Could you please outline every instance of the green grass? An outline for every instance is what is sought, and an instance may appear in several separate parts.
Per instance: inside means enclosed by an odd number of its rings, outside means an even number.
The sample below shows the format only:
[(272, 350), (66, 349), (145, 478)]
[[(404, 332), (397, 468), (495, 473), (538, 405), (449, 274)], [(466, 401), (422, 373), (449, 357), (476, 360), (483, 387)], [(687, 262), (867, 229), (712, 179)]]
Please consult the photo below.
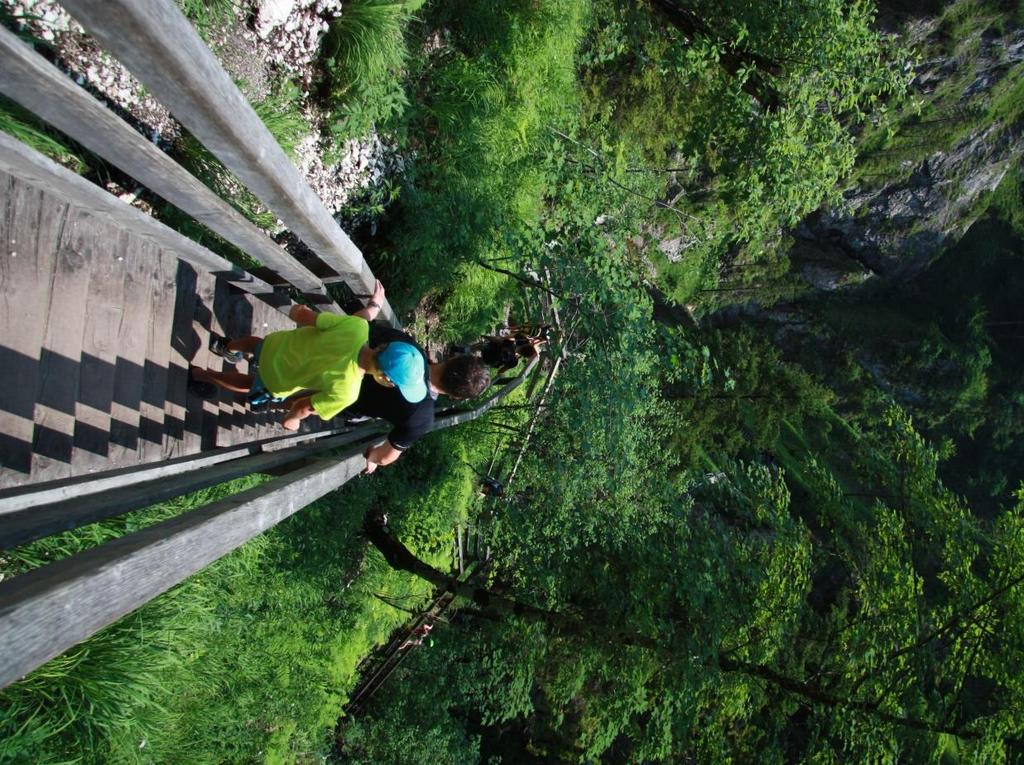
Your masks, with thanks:
[(516, 270), (531, 258), (524, 232), (537, 225), (544, 209), (547, 184), (542, 159), (552, 140), (548, 125), (567, 125), (578, 102), (574, 55), (584, 31), (588, 3), (581, 0), (532, 0), (487, 7), (458, 1), (438, 7), (427, 28), (451, 28), (452, 40), (442, 51), (418, 63), (406, 130), (410, 150), (417, 158), (394, 214), (394, 219), (377, 259), (387, 274), (391, 298), (400, 306), (411, 307), (429, 285), (446, 325), (449, 302), (457, 336), (473, 336), (493, 322), (493, 311), (485, 303), (499, 303), (504, 297), (479, 293), (482, 275), (474, 275), (468, 265), (479, 259), (503, 259)]
[(79, 174), (83, 174), (89, 168), (86, 159), (87, 153), (79, 149), (72, 148), (71, 143), (59, 133), (41, 121), (33, 114), (0, 94), (0, 130), (60, 164)]
[(405, 38), (405, 29), (411, 18), (411, 14), (422, 5), (422, 0), (407, 2), (400, 0), (352, 0), (346, 4), (342, 16), (333, 22), (321, 45), (320, 64), (324, 73), (320, 85), (320, 95), (334, 110), (332, 134), (336, 141), (366, 135), (377, 125), (402, 114), (408, 105), (402, 80), (409, 54)]
[[(0, 720), (0, 760), (17, 760), (30, 750), (38, 762), (76, 761), (78, 751), (86, 751), (86, 761), (103, 761), (115, 751), (143, 755), (138, 745), (153, 731), (168, 722), (167, 692), (187, 666), (191, 647), (204, 631), (215, 605), (203, 588), (181, 586), (98, 633), (92, 638), (51, 661), (2, 693)], [(256, 476), (209, 489), (109, 521), (44, 539), (6, 552), (1, 562), (5, 578), (67, 556), (261, 482)], [(258, 541), (234, 561), (260, 555)]]
[[(453, 525), (476, 514), (476, 477), (470, 465), (482, 470), (493, 452), (495, 439), (464, 430), (433, 434), (381, 476), (357, 480), (253, 540), (0, 693), (0, 762), (156, 762), (165, 763), (320, 762), (362, 659), (429, 600), (432, 588), (413, 576), (392, 570), (361, 536), (362, 517), (370, 507), (387, 511), (396, 534), (423, 559), (445, 570), (450, 564)], [(16, 549), (4, 557), (3, 573), (8, 576), (60, 558), (258, 483), (262, 478), (252, 477)]]
[(177, 4), (184, 14), (192, 23), (204, 38), (216, 27), (221, 26), (233, 19), (233, 0), (176, 0)]
[(311, 128), (302, 109), (303, 95), (298, 86), (290, 82), (284, 81), (278, 83), (270, 94), (263, 100), (253, 105), (254, 110), (281, 147), (290, 158), (295, 159), (297, 145), (310, 134)]

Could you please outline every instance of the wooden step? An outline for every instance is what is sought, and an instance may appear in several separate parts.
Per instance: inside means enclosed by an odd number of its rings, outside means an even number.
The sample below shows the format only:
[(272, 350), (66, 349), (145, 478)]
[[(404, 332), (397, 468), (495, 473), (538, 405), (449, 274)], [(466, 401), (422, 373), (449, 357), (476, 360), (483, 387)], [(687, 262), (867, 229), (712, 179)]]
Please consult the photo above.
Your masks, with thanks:
[(170, 351), (167, 369), (167, 389), (164, 394), (164, 459), (170, 459), (199, 452), (201, 441), (201, 428), (196, 417), (190, 417), (188, 402), (188, 366), (198, 347), (199, 341), (193, 329), (193, 316), (196, 310), (196, 272), (194, 268), (178, 259), (173, 262), (174, 276), (174, 304), (168, 336)]
[(88, 276), (87, 307), (83, 329), (78, 394), (75, 411), (74, 444), (71, 467), (71, 475), (81, 475), (111, 468), (109, 456), (112, 404), (114, 393), (119, 331), (125, 310), (125, 290), (124, 267), (125, 255), (132, 243), (126, 233), (118, 232), (108, 238), (106, 246), (93, 248)]
[(137, 456), (139, 462), (152, 462), (163, 458), (166, 398), (171, 350), (168, 340), (168, 328), (172, 323), (175, 306), (175, 278), (176, 260), (157, 247), (147, 252), (153, 261), (148, 281), (145, 286), (147, 296), (151, 303), (151, 320), (146, 328), (145, 337), (146, 346), (140, 402), (139, 437)]
[[(219, 357), (210, 352), (210, 331), (216, 324), (214, 313), (214, 300), (216, 293), (216, 280), (212, 274), (201, 271), (196, 274), (196, 309), (193, 318), (193, 327), (198, 339), (199, 347), (191, 362), (194, 366), (218, 371), (222, 369)], [(202, 435), (201, 448), (205, 452), (228, 443), (221, 442), (220, 432), (220, 397), (219, 392), (216, 397), (208, 400), (190, 394), (188, 398), (189, 407), (200, 407), (203, 412)]]
[(37, 313), (26, 309), (31, 305), (41, 311), (50, 301), (52, 267), (67, 214), (67, 205), (0, 172), (2, 203), (0, 210), (0, 324), (4, 335), (0, 355), (0, 388), (4, 393), (0, 400), (0, 489), (27, 483), (30, 478), (36, 394), (39, 385), (40, 357), (45, 328)]
[(139, 446), (140, 411), (147, 345), (147, 328), (154, 319), (148, 286), (152, 269), (159, 264), (157, 247), (144, 240), (133, 238), (132, 246), (127, 247), (124, 255), (123, 302), (124, 308), (116, 336), (117, 355), (114, 373), (113, 398), (111, 406), (108, 456), (112, 467), (125, 467), (136, 463)]
[(45, 329), (40, 360), (33, 443), (32, 480), (36, 482), (64, 478), (71, 475), (71, 463), (74, 445), (75, 420), (81, 372), (81, 349), (87, 312), (88, 276), (93, 255), (105, 246), (101, 221), (77, 208), (70, 208), (65, 219), (55, 257), (50, 294), (43, 321)]

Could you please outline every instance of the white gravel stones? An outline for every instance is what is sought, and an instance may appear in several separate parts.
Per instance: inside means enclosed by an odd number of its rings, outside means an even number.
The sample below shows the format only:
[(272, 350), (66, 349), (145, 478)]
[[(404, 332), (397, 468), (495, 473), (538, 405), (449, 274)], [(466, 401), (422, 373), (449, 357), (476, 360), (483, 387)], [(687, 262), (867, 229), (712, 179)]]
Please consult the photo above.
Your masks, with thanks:
[(74, 75), (79, 84), (89, 86), (108, 101), (132, 115), (138, 122), (147, 127), (146, 133), (170, 140), (178, 134), (179, 128), (166, 109), (146, 93), (136, 79), (116, 60), (100, 48), (92, 38), (85, 34), (81, 26), (54, 0), (3, 0), (10, 13), (21, 20), (22, 26), (36, 36), (54, 44), (63, 68)]
[(342, 8), (341, 0), (258, 0), (256, 33), (267, 49), (268, 59), (271, 63), (308, 86), (312, 74), (311, 65), (317, 54), (321, 38), (328, 30), (330, 21), (341, 16)]
[(341, 158), (337, 163), (325, 166), (318, 136), (311, 136), (296, 146), (297, 162), (298, 166), (328, 209), (335, 213), (341, 209), (360, 191), (379, 186), (389, 177), (400, 175), (404, 170), (403, 158), (377, 135), (373, 134), (365, 139), (346, 141), (339, 154)]
[(260, 0), (258, 6), (256, 28), (260, 37), (266, 39), (271, 31), (285, 22), (294, 9), (295, 0)]

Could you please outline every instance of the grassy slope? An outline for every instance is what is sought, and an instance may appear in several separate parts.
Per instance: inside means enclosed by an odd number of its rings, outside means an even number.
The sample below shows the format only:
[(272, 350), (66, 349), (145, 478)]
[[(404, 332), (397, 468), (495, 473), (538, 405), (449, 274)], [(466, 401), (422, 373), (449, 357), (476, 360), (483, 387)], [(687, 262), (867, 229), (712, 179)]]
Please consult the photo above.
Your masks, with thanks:
[[(410, 616), (380, 598), (414, 611), (429, 599), (429, 588), (410, 576), (393, 572), (360, 536), (364, 511), (379, 507), (390, 514), (395, 531), (422, 556), (443, 568), (449, 566), (452, 527), (475, 510), (475, 476), (466, 463), (483, 468), (494, 449), (492, 440), (454, 431), (431, 436), (382, 477), (358, 480), (239, 549), (3, 692), (0, 719), (0, 761), (63, 762), (299, 762), (319, 759), (362, 658)], [(162, 506), (16, 550), (3, 561), (6, 576), (238, 490), (237, 482)]]

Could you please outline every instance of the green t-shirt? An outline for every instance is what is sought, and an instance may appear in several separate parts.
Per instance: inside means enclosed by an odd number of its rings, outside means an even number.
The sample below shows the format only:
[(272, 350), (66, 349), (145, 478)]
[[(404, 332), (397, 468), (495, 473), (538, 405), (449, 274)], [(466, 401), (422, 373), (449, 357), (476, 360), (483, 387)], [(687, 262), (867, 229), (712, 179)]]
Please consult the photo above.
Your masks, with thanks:
[(358, 399), (363, 373), (357, 364), (359, 351), (368, 342), (369, 324), (361, 317), (324, 313), (318, 313), (315, 327), (303, 327), (269, 334), (265, 338), (259, 358), (259, 375), (268, 390), (277, 397), (286, 397), (303, 390), (315, 391), (311, 398), (312, 407), (322, 419), (330, 419)]

